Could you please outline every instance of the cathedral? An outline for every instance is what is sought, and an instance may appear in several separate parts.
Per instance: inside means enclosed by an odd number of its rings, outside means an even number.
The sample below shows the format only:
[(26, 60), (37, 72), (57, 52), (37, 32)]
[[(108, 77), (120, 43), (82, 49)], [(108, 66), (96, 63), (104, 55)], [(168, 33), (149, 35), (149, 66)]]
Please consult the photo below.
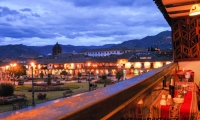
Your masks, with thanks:
[(59, 46), (58, 41), (54, 46), (52, 50), (52, 55), (57, 55), (61, 53), (62, 53), (62, 49), (60, 45)]

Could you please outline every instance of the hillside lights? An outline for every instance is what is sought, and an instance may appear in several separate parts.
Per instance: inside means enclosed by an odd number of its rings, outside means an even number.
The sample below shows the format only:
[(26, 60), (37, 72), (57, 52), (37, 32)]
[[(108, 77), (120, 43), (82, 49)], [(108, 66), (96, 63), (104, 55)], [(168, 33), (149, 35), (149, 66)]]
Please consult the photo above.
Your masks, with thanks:
[(195, 4), (191, 7), (189, 16), (193, 16), (200, 15), (200, 4)]

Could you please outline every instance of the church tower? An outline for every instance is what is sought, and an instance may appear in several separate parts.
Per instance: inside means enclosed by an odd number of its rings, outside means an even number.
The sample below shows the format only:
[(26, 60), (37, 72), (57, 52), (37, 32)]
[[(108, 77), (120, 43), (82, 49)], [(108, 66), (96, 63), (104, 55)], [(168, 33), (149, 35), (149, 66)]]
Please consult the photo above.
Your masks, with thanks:
[(52, 55), (56, 55), (62, 53), (62, 49), (60, 45), (59, 46), (58, 41), (54, 46), (52, 50)]

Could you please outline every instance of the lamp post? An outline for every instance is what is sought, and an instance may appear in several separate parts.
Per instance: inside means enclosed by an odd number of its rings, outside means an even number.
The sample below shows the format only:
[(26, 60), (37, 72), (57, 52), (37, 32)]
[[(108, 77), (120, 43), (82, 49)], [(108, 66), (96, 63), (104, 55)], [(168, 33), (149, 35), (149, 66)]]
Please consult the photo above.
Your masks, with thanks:
[(31, 70), (32, 74), (32, 106), (35, 106), (34, 95), (34, 89), (33, 80), (34, 82), (33, 77), (33, 71), (34, 63), (32, 61), (31, 66), (31, 68), (32, 72)]
[(12, 69), (12, 73), (14, 84), (15, 86), (15, 82), (14, 73), (14, 68), (16, 65), (16, 63), (11, 63), (10, 65)]
[(89, 76), (88, 80), (89, 84), (89, 92), (91, 90), (91, 86), (90, 82), (91, 78), (90, 77), (91, 73), (89, 71)]

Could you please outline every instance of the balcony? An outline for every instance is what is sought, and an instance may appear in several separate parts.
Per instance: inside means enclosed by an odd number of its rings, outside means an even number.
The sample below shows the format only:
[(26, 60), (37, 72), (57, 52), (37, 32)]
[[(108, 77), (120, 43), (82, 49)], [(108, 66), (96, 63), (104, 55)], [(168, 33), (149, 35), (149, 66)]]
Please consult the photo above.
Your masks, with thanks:
[(75, 95), (57, 103), (54, 103), (51, 105), (32, 110), (19, 114), (11, 116), (14, 120), (16, 117), (16, 120), (19, 116), (23, 119), (30, 119), (28, 118), (37, 119), (41, 119), (45, 116), (45, 118), (50, 120), (53, 119), (62, 119), (86, 120), (90, 119), (95, 120), (103, 119), (105, 120), (109, 119), (110, 120), (117, 120), (128, 113), (130, 109), (129, 108), (130, 105), (137, 104), (137, 102), (145, 96), (149, 94), (155, 87), (161, 84), (165, 75), (168, 79), (171, 76), (170, 73), (173, 70), (178, 68), (178, 63), (171, 63), (173, 64), (166, 65), (162, 67), (136, 77), (114, 84), (110, 86), (93, 91), (77, 95)]

